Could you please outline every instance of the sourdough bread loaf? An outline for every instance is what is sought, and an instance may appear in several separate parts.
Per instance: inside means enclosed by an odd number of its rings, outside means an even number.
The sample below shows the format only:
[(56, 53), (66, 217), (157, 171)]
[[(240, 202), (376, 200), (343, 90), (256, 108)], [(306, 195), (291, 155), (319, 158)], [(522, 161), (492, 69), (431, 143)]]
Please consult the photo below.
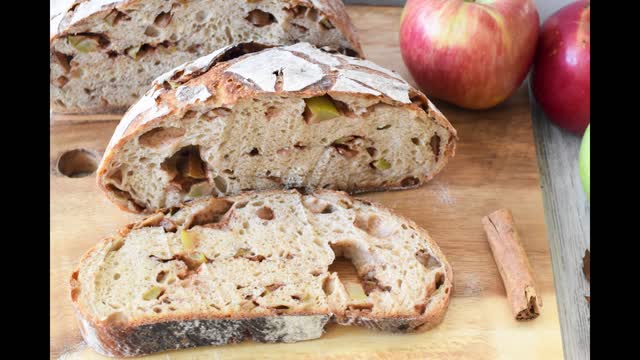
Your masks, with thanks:
[(357, 192), (417, 187), (431, 178), (443, 168), (455, 151), (456, 131), (428, 99), (396, 74), (371, 62), (334, 53), (303, 43), (282, 47), (267, 47), (254, 43), (244, 43), (223, 48), (194, 62), (185, 64), (157, 78), (146, 95), (126, 113), (116, 129), (98, 169), (98, 183), (110, 199), (124, 209), (135, 212), (148, 212), (177, 205), (203, 195), (226, 196), (244, 191), (290, 188), (303, 188), (307, 191), (320, 188)]
[(210, 53), (216, 49), (235, 42), (254, 41), (277, 45), (306, 41), (321, 46), (330, 46), (352, 55), (363, 55), (355, 32), (341, 0), (117, 0), (78, 0), (64, 2), (50, 19), (50, 105), (53, 111), (63, 113), (112, 113), (123, 112), (143, 95), (152, 80), (163, 73), (183, 63)]
[[(242, 194), (226, 198), (202, 198), (183, 206), (158, 212), (102, 241), (84, 255), (72, 276), (70, 293), (86, 342), (98, 352), (111, 356), (133, 356), (173, 349), (238, 342), (248, 337), (263, 342), (291, 342), (319, 338), (328, 321), (393, 332), (426, 331), (441, 322), (448, 306), (452, 287), (452, 270), (444, 255), (425, 230), (379, 205), (351, 198), (342, 192), (324, 191), (304, 195), (294, 190)], [(350, 259), (358, 275), (350, 279), (328, 269), (338, 256)]]

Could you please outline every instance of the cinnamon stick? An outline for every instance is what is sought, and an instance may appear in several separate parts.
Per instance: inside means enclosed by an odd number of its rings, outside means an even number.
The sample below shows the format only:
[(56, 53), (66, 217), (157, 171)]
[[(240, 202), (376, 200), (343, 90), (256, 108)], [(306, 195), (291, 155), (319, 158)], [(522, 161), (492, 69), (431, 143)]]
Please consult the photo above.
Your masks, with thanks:
[(515, 225), (511, 211), (507, 209), (500, 209), (484, 217), (482, 221), (495, 261), (503, 281), (510, 304), (516, 320), (531, 320), (539, 316), (542, 308), (542, 301), (537, 292), (532, 270)]

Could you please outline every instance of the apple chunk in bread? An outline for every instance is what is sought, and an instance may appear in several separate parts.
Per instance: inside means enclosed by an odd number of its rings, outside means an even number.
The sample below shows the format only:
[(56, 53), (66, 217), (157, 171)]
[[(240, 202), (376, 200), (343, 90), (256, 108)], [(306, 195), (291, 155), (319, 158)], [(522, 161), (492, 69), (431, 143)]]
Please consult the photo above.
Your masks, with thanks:
[(290, 188), (332, 189), (356, 192), (416, 187), (428, 180), (441, 170), (454, 153), (457, 132), (428, 99), (393, 72), (368, 61), (352, 58), (304, 43), (283, 47), (267, 47), (251, 43), (225, 47), (193, 63), (188, 63), (156, 79), (147, 94), (127, 112), (115, 132), (98, 171), (98, 182), (112, 200), (130, 211), (145, 212), (175, 206), (199, 196), (228, 196), (244, 191)]

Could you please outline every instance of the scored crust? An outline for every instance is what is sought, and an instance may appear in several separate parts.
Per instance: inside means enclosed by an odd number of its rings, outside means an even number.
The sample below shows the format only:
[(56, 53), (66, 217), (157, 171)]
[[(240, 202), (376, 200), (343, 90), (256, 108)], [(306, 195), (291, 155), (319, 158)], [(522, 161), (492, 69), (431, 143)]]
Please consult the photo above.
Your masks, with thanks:
[[(454, 128), (436, 107), (419, 91), (413, 88), (397, 74), (368, 61), (333, 53), (328, 49), (318, 49), (307, 43), (299, 43), (291, 46), (273, 47), (256, 43), (241, 43), (222, 48), (193, 62), (187, 63), (159, 77), (153, 82), (150, 90), (123, 116), (108, 145), (98, 171), (98, 184), (111, 200), (124, 210), (136, 212), (150, 212), (159, 205), (141, 203), (126, 197), (116, 196), (116, 191), (111, 188), (109, 176), (123, 160), (119, 158), (127, 146), (133, 147), (141, 135), (164, 126), (179, 126), (180, 122), (202, 112), (206, 116), (214, 116), (207, 121), (215, 122), (218, 109), (227, 112), (242, 102), (263, 97), (278, 96), (284, 98), (303, 99), (327, 95), (334, 99), (347, 102), (348, 110), (354, 113), (363, 113), (380, 105), (404, 110), (414, 118), (408, 122), (435, 124), (434, 133), (438, 135), (437, 146), (430, 145), (436, 152), (432, 168), (426, 169), (417, 165), (413, 169), (416, 174), (405, 174), (412, 181), (396, 180), (392, 181), (376, 178), (352, 185), (347, 188), (331, 186), (330, 189), (343, 190), (353, 193), (381, 190), (402, 189), (417, 187), (430, 179), (441, 170), (455, 153), (457, 134)], [(284, 187), (296, 187), (308, 185), (284, 183)], [(261, 190), (257, 187), (243, 190)], [(335, 128), (345, 128), (337, 123)], [(222, 192), (221, 196), (234, 194)], [(128, 190), (116, 187), (120, 192)]]
[[(313, 339), (321, 336), (327, 323), (331, 320), (343, 325), (355, 325), (388, 332), (413, 332), (431, 329), (442, 321), (450, 300), (453, 283), (452, 269), (441, 250), (424, 229), (378, 204), (351, 198), (343, 192), (323, 191), (305, 195), (292, 190), (244, 194), (224, 199), (235, 204), (242, 203), (250, 209), (254, 201), (273, 208), (276, 223), (283, 212), (275, 205), (283, 199), (287, 208), (295, 203), (304, 204), (306, 215), (302, 218), (313, 222), (333, 214), (324, 211), (329, 205), (336, 216), (342, 217), (350, 211), (355, 211), (356, 217), (374, 214), (385, 221), (383, 228), (379, 229), (369, 221), (365, 227), (356, 220), (354, 225), (374, 247), (402, 243), (408, 238), (401, 232), (406, 231), (418, 237), (416, 245), (405, 245), (412, 255), (416, 246), (426, 251), (426, 259), (418, 263), (419, 270), (413, 267), (413, 255), (393, 264), (362, 264), (352, 252), (353, 262), (364, 282), (375, 280), (376, 285), (367, 296), (373, 307), (352, 307), (345, 285), (337, 274), (321, 270), (319, 282), (337, 284), (327, 293), (326, 302), (311, 306), (295, 307), (283, 311), (268, 307), (250, 310), (232, 307), (219, 310), (182, 312), (150, 311), (164, 304), (171, 296), (169, 303), (181, 310), (178, 298), (167, 286), (167, 292), (159, 296), (156, 305), (149, 305), (146, 311), (122, 315), (121, 310), (117, 311), (103, 304), (115, 301), (113, 297), (93, 297), (87, 291), (97, 291), (93, 283), (99, 279), (109, 278), (105, 262), (94, 262), (97, 258), (115, 251), (129, 251), (128, 242), (135, 241), (133, 232), (163, 226), (165, 219), (174, 221), (179, 229), (188, 226), (190, 216), (199, 216), (209, 201), (223, 201), (215, 198), (200, 199), (176, 209), (157, 213), (122, 229), (118, 235), (103, 240), (85, 254), (71, 277), (70, 290), (73, 305), (80, 322), (82, 334), (88, 344), (97, 351), (107, 356), (133, 356), (174, 349), (239, 342), (246, 338), (261, 342), (292, 342)], [(192, 229), (211, 226), (226, 232), (233, 232), (232, 218), (244, 219), (233, 204), (217, 223), (195, 224)], [(402, 288), (387, 289), (388, 281), (380, 271), (394, 265), (402, 265), (397, 271), (410, 271), (401, 278), (406, 282)], [(415, 271), (423, 272), (428, 280), (416, 288), (425, 298), (411, 299), (416, 284), (409, 284)], [(396, 304), (376, 302), (385, 291), (403, 294)], [(223, 262), (224, 258), (214, 258), (193, 271), (199, 274), (210, 272), (203, 266), (215, 266), (215, 262)], [(334, 252), (345, 240), (329, 240), (326, 236), (322, 241), (328, 241)], [(130, 303), (125, 308), (140, 306), (135, 295), (126, 297)], [(384, 226), (391, 226), (393, 233), (385, 234)], [(201, 278), (198, 286), (207, 289)], [(143, 257), (139, 252), (127, 256)], [(220, 244), (215, 251), (225, 252)], [(412, 314), (414, 304), (421, 304)], [(151, 248), (155, 240), (147, 239)], [(206, 238), (218, 244), (221, 240)], [(379, 254), (369, 253), (375, 260)], [(179, 282), (175, 288), (186, 286)], [(390, 305), (392, 310), (381, 310)], [(113, 251), (116, 242), (121, 245)], [(260, 302), (260, 307), (270, 305)], [(291, 261), (281, 257), (279, 261)], [(300, 273), (309, 270), (300, 268)], [(183, 282), (192, 281), (185, 277)], [(101, 266), (96, 273), (95, 266)]]
[[(364, 57), (357, 34), (341, 0), (264, 0), (260, 2), (238, 1), (194, 1), (176, 0), (169, 2), (153, 0), (70, 0), (59, 2), (50, 17), (50, 106), (55, 112), (74, 113), (123, 112), (146, 90), (146, 86), (153, 78), (185, 61), (189, 61), (230, 43), (255, 40), (276, 45), (307, 41), (323, 46), (333, 46), (350, 55)], [(71, 36), (91, 37), (99, 40), (99, 48), (88, 52), (82, 51), (71, 43)], [(254, 10), (268, 17), (269, 24), (253, 23), (250, 16)], [(124, 76), (129, 82), (117, 81)]]

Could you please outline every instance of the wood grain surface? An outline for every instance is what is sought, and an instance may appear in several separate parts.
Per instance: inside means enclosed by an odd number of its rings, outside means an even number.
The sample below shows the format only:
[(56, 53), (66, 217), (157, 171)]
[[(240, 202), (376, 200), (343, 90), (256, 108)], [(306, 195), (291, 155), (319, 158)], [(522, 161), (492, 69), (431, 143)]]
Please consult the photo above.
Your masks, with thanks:
[(547, 118), (533, 97), (530, 96), (538, 162), (540, 171), (546, 222), (548, 229), (554, 275), (560, 312), (560, 320), (564, 344), (564, 352), (566, 359), (590, 359), (590, 306), (584, 297), (590, 294), (590, 284), (586, 280), (582, 271), (582, 259), (586, 249), (590, 249), (590, 206), (580, 181), (578, 161), (581, 138), (557, 127)]
[[(562, 345), (547, 233), (545, 225), (527, 89), (523, 88), (505, 103), (489, 111), (470, 112), (434, 101), (458, 130), (460, 138), (457, 154), (443, 172), (427, 185), (415, 190), (365, 194), (360, 197), (383, 203), (427, 229), (451, 262), (454, 272), (454, 289), (452, 301), (443, 323), (433, 331), (412, 335), (394, 335), (357, 328), (330, 325), (321, 339), (293, 344), (259, 344), (248, 341), (241, 344), (158, 354), (150, 358), (192, 359), (221, 358), (284, 358), (384, 359), (391, 358), (558, 359), (563, 357)], [(96, 242), (137, 217), (120, 211), (98, 192), (94, 177), (67, 178), (54, 171), (56, 160), (61, 153), (76, 148), (86, 148), (101, 155), (116, 125), (116, 121), (94, 121), (83, 123), (77, 122), (54, 122), (51, 126), (51, 241), (50, 340), (51, 358), (84, 359), (101, 358), (83, 345), (67, 292), (68, 279), (80, 256)], [(504, 289), (480, 221), (483, 216), (503, 206), (511, 209), (538, 282), (544, 307), (542, 315), (531, 322), (517, 322), (513, 320)], [(379, 64), (397, 71), (405, 78), (410, 78), (401, 60), (397, 42), (400, 8), (349, 7), (349, 11), (361, 35), (366, 56)]]

